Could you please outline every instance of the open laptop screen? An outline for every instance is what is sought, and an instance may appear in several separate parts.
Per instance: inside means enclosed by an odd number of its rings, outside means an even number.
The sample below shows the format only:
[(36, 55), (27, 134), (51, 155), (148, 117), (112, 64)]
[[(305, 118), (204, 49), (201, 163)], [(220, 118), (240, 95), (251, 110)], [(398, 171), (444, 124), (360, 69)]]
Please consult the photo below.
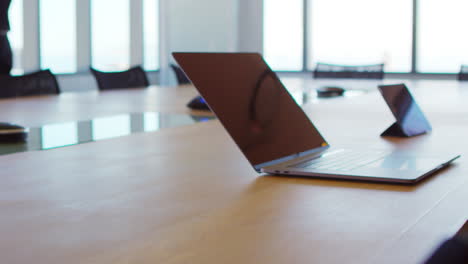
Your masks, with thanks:
[(253, 166), (320, 147), (327, 146), (327, 143), (284, 87), (259, 54), (253, 53), (173, 53), (174, 57), (186, 74), (203, 97), (241, 150)]

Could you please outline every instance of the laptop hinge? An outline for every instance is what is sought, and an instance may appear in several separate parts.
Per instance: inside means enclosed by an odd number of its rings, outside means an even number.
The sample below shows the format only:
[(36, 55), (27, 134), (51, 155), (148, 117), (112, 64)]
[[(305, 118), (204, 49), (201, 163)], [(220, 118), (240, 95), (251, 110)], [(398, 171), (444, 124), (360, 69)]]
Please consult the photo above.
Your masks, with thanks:
[(262, 168), (274, 165), (296, 159), (306, 156), (312, 155), (314, 154), (323, 152), (329, 148), (328, 144), (327, 146), (316, 148), (306, 151), (297, 153), (290, 155), (277, 159), (263, 163), (256, 165), (254, 165), (254, 169), (258, 172), (262, 172), (261, 171)]

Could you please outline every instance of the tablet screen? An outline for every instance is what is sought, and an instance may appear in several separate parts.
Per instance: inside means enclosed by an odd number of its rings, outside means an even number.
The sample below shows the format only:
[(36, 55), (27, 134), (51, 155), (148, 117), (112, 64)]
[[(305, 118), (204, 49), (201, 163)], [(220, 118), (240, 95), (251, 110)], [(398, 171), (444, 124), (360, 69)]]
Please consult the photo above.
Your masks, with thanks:
[(384, 99), (391, 110), (402, 130), (408, 136), (412, 136), (425, 133), (431, 130), (431, 126), (409, 91), (405, 85), (406, 84), (398, 84), (394, 85), (382, 85), (378, 87)]

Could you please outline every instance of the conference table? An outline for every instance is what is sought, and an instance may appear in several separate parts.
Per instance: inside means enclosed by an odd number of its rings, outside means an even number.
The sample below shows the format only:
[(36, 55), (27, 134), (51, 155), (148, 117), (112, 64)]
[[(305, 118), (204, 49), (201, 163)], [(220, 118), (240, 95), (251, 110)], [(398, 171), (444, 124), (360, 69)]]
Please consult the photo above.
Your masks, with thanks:
[[(441, 242), (455, 234), (468, 218), (468, 103), (468, 85), (455, 81), (421, 80), (385, 80), (384, 83), (405, 82), (434, 127), (431, 133), (411, 138), (381, 138), (379, 134), (395, 121), (377, 90), (376, 83), (344, 81), (339, 83), (350, 90), (344, 97), (322, 99), (315, 97), (314, 88), (328, 82), (296, 77), (285, 77), (283, 81), (293, 96), (332, 146), (399, 149), (417, 153), (442, 153), (463, 155), (452, 166), (415, 185), (406, 185), (280, 176), (257, 174), (217, 120), (178, 126), (52, 149), (21, 152), (0, 156), (0, 249), (1, 263), (308, 263), (422, 263)], [(185, 105), (197, 92), (192, 86), (164, 87), (153, 86), (146, 89), (129, 89), (101, 92), (64, 93), (57, 96), (26, 97), (0, 100), (0, 120), (32, 127), (132, 113), (150, 112), (183, 115), (203, 115), (207, 113), (188, 110)]]

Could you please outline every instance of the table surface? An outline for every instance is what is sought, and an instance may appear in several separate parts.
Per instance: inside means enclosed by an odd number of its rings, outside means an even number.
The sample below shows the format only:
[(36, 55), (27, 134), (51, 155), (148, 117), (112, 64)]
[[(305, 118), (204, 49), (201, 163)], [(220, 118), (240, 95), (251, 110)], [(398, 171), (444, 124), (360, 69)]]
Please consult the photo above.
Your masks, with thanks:
[[(440, 242), (456, 233), (468, 218), (468, 140), (468, 86), (454, 81), (406, 81), (433, 126), (433, 133), (409, 139), (384, 139), (378, 135), (394, 121), (390, 111), (374, 88), (362, 95), (321, 100), (313, 99), (313, 86), (327, 83), (297, 78), (285, 78), (284, 82), (303, 104), (303, 108), (332, 146), (361, 146), (422, 152), (456, 153), (463, 155), (453, 166), (416, 185), (410, 186), (346, 181), (259, 175), (252, 168), (217, 120), (185, 127), (171, 128), (57, 149), (0, 156), (1, 177), (0, 194), (0, 253), (3, 263), (421, 263)], [(123, 113), (153, 111), (172, 113), (191, 113), (184, 105), (197, 93), (191, 86), (173, 88), (130, 89), (117, 91), (64, 94), (57, 96), (0, 100), (0, 120), (35, 126), (49, 123), (82, 120)], [(360, 88), (358, 84), (345, 81), (341, 84)]]

